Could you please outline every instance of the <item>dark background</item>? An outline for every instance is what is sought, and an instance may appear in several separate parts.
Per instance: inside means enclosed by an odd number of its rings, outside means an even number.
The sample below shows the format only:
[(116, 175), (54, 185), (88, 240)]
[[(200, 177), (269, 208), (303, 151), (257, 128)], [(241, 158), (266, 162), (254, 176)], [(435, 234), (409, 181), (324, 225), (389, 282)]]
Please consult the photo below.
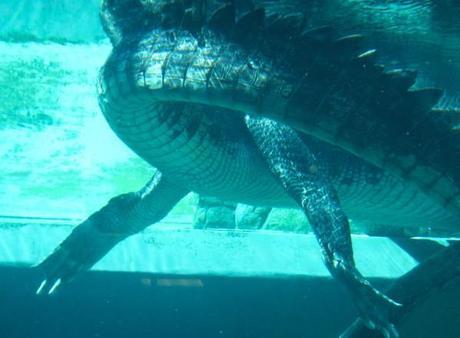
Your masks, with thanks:
[(41, 274), (33, 269), (2, 267), (0, 271), (0, 338), (72, 338), (203, 337), (245, 337), (274, 338), (335, 337), (355, 319), (355, 311), (349, 298), (337, 283), (328, 278), (300, 279), (226, 278), (212, 277), (192, 277), (202, 279), (203, 287), (158, 286), (156, 280), (167, 277), (142, 274), (92, 272), (86, 273), (51, 296), (36, 296), (35, 291), (40, 282)]

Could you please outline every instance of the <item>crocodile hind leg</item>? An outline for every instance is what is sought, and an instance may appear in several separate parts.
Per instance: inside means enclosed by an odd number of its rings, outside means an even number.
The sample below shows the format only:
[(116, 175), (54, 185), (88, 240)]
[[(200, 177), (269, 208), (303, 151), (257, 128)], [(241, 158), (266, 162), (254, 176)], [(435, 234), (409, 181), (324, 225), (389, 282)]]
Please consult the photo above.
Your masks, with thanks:
[(111, 199), (108, 204), (93, 214), (75, 228), (72, 232), (39, 266), (44, 272), (46, 277), (37, 290), (37, 294), (44, 293), (51, 294), (62, 283), (69, 281), (77, 274), (90, 268), (118, 243), (129, 236), (142, 230), (146, 227), (161, 220), (188, 191), (169, 182), (158, 172), (153, 177), (140, 191), (120, 195)]
[(384, 336), (394, 338), (399, 336), (394, 326), (388, 319), (389, 310), (394, 306), (399, 305), (374, 288), (357, 270), (354, 263), (349, 225), (348, 220), (341, 207), (335, 191), (331, 184), (326, 179), (324, 163), (319, 163), (293, 129), (284, 125), (265, 118), (256, 118), (246, 117), (246, 123), (256, 143), (264, 157), (272, 173), (280, 182), (288, 193), (298, 204), (307, 216), (322, 250), (322, 255), (326, 265), (334, 278), (343, 284), (351, 294), (358, 308), (361, 317), (369, 327), (378, 329)]

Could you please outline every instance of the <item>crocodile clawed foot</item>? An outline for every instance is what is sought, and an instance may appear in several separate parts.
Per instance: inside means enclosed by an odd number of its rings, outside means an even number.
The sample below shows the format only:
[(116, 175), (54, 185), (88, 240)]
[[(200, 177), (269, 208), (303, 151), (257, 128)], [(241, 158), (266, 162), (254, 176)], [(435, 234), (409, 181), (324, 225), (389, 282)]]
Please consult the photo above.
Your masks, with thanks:
[(369, 283), (365, 282), (361, 286), (358, 294), (355, 298), (357, 306), (359, 310), (361, 319), (368, 328), (379, 331), (384, 338), (398, 338), (399, 334), (396, 328), (389, 318), (391, 310), (397, 307), (401, 307), (402, 305), (389, 298), (384, 294), (373, 287)]
[(91, 218), (90, 218), (75, 228), (69, 237), (64, 240), (55, 250), (55, 251), (37, 266), (45, 273), (45, 278), (41, 283), (36, 292), (37, 295), (46, 294), (53, 294), (59, 286), (68, 282), (74, 278), (77, 274), (88, 269), (107, 253), (111, 248), (119, 242), (120, 236), (109, 235), (102, 233), (95, 227)]

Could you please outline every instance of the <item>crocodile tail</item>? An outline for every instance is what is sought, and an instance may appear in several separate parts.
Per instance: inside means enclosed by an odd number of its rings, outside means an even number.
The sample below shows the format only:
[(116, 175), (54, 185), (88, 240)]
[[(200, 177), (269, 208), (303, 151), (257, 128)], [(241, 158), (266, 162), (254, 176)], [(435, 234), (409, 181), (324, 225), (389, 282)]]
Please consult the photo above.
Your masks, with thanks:
[[(460, 209), (460, 146), (458, 125), (460, 121), (460, 111), (453, 109), (438, 109), (438, 104), (443, 95), (443, 90), (436, 88), (414, 88), (417, 75), (416, 71), (401, 69), (387, 69), (376, 62), (376, 50), (363, 48), (361, 35), (351, 35), (338, 38), (332, 37), (326, 27), (318, 31), (326, 34), (318, 41), (304, 39), (302, 48), (293, 47), (292, 55), (301, 55), (309, 50), (314, 52), (304, 56), (301, 64), (289, 55), (285, 56), (302, 75), (290, 99), (290, 108), (284, 117), (283, 121), (307, 133), (314, 135), (351, 152), (414, 183), (428, 194), (434, 197), (448, 208), (458, 213)], [(317, 35), (318, 30), (314, 30), (312, 35)]]
[(437, 88), (414, 88), (417, 78), (416, 71), (404, 69), (387, 69), (377, 62), (377, 50), (368, 47), (364, 36), (357, 34), (341, 36), (331, 27), (309, 27), (309, 19), (302, 13), (279, 14), (275, 11), (270, 13), (263, 8), (255, 8), (236, 18), (233, 4), (226, 4), (215, 11), (208, 20), (208, 27), (220, 32), (244, 48), (257, 50), (270, 59), (281, 68), (300, 74), (296, 84), (288, 95), (290, 103), (285, 115), (273, 117), (343, 148), (414, 183), (448, 208), (460, 213), (460, 144), (459, 136), (460, 110), (437, 108), (444, 92)]

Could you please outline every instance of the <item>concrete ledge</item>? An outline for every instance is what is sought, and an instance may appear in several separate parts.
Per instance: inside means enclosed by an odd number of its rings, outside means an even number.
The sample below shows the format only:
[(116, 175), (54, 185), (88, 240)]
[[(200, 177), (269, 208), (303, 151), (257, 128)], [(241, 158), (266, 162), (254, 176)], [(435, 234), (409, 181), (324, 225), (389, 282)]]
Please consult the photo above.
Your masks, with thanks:
[[(274, 231), (212, 230), (197, 230), (161, 226), (149, 229), (122, 242), (95, 266), (94, 270), (107, 271), (147, 272), (159, 274), (278, 277), (301, 276), (329, 277), (329, 274), (322, 262), (319, 247), (313, 235), (289, 233)], [(0, 264), (11, 265), (35, 265), (48, 255), (72, 231), (72, 226), (59, 225), (55, 226), (34, 224), (29, 225), (0, 227)], [(374, 278), (396, 278), (406, 273), (418, 264), (417, 260), (390, 239), (381, 237), (354, 236), (353, 240), (357, 265), (364, 275)]]

